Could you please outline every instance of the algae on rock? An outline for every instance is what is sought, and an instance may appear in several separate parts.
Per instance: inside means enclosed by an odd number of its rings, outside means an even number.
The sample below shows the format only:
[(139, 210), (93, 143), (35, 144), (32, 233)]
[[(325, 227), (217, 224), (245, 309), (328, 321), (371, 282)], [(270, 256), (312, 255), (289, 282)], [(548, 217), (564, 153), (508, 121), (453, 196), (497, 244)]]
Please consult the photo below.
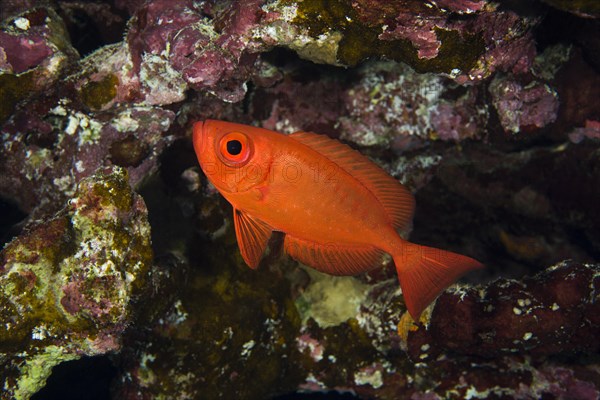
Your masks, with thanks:
[(80, 181), (75, 195), (64, 209), (48, 221), (41, 221), (7, 244), (0, 254), (0, 364), (4, 390), (0, 398), (27, 399), (43, 386), (53, 367), (61, 362), (118, 350), (121, 346), (121, 335), (132, 317), (132, 302), (145, 286), (152, 261), (152, 253), (146, 207), (141, 197), (134, 193), (127, 182), (127, 172), (123, 169), (114, 167)]

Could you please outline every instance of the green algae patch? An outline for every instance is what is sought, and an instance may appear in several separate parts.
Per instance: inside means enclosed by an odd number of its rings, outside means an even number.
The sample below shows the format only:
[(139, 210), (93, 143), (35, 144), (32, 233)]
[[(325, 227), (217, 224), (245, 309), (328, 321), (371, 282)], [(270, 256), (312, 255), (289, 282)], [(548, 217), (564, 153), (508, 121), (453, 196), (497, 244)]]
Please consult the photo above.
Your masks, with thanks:
[(30, 398), (32, 393), (36, 392), (45, 385), (46, 379), (50, 376), (53, 367), (63, 362), (80, 358), (74, 354), (65, 353), (64, 350), (57, 346), (52, 345), (45, 348), (41, 353), (34, 356), (26, 362), (22, 368), (22, 374), (17, 383), (17, 387), (14, 393), (15, 400), (26, 400)]
[(0, 122), (4, 122), (14, 111), (18, 103), (29, 95), (35, 86), (34, 82), (35, 72), (31, 70), (20, 74), (4, 73), (0, 74)]
[(126, 210), (132, 208), (133, 197), (133, 193), (129, 187), (128, 178), (125, 170), (121, 169), (122, 173), (117, 174), (105, 175), (101, 182), (94, 182), (89, 188), (90, 191), (82, 193), (83, 195), (88, 196), (95, 197), (100, 200), (102, 206), (101, 210), (105, 211), (109, 209), (118, 210)]
[(119, 80), (117, 76), (113, 74), (110, 74), (97, 81), (90, 81), (80, 88), (80, 94), (82, 102), (92, 109), (97, 111), (110, 102), (116, 97)]
[(147, 284), (153, 257), (150, 241), (150, 232), (145, 204), (129, 187), (126, 170), (116, 167), (80, 181), (75, 195), (63, 210), (53, 218), (30, 226), (0, 252), (0, 314), (3, 322), (0, 326), (0, 359), (8, 361), (0, 365), (5, 376), (13, 377), (5, 385), (5, 391), (16, 398), (27, 398), (41, 387), (54, 366), (66, 360), (76, 359), (84, 355), (96, 355), (118, 350), (120, 346), (120, 336), (133, 317), (132, 304)]
[(474, 67), (480, 55), (485, 52), (485, 44), (483, 38), (477, 33), (462, 35), (456, 31), (436, 28), (435, 32), (441, 44), (437, 57), (431, 58), (419, 58), (417, 50), (409, 39), (382, 40), (378, 37), (382, 31), (382, 25), (371, 26), (362, 22), (350, 3), (342, 0), (316, 0), (297, 2), (298, 11), (293, 23), (306, 28), (313, 38), (317, 38), (321, 35), (340, 32), (342, 36), (338, 44), (337, 59), (342, 63), (349, 66), (354, 66), (367, 59), (374, 57), (386, 58), (391, 60), (405, 62), (419, 72), (451, 73), (454, 69), (468, 71)]
[[(327, 33), (331, 30), (335, 30), (348, 31), (352, 29), (357, 17), (356, 13), (349, 2), (342, 0), (316, 0), (312, 1), (302, 1), (297, 3), (298, 7), (297, 16), (293, 22), (300, 25), (305, 26), (313, 37)], [(288, 3), (295, 3), (291, 1)]]

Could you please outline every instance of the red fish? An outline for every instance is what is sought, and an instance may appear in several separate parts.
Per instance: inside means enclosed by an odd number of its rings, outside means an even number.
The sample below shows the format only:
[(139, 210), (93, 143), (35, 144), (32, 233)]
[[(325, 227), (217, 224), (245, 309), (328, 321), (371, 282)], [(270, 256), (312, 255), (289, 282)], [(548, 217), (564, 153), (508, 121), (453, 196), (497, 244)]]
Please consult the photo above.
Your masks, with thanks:
[(408, 311), (414, 319), (448, 286), (464, 273), (483, 266), (477, 261), (465, 256), (408, 242), (400, 237), (396, 230), (406, 228), (411, 224), (415, 203), (411, 192), (363, 155), (338, 141), (325, 136), (307, 132), (298, 132), (288, 135), (256, 127), (214, 120), (208, 120), (194, 124), (193, 143), (201, 167), (209, 180), (232, 205), (236, 236), (241, 253), (246, 263), (253, 269), (257, 267), (273, 231), (284, 232), (284, 251), (296, 260), (325, 273), (336, 275), (354, 275), (368, 271), (380, 264), (383, 253), (389, 253), (393, 258)]

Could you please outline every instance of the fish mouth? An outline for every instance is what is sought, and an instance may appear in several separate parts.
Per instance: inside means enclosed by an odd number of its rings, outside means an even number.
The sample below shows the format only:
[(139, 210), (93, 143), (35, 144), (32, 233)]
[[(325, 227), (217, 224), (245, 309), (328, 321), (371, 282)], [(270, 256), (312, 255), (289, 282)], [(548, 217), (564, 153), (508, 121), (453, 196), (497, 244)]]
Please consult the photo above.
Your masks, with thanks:
[(193, 144), (195, 152), (198, 156), (203, 153), (204, 141), (204, 121), (199, 121), (194, 124), (193, 129)]

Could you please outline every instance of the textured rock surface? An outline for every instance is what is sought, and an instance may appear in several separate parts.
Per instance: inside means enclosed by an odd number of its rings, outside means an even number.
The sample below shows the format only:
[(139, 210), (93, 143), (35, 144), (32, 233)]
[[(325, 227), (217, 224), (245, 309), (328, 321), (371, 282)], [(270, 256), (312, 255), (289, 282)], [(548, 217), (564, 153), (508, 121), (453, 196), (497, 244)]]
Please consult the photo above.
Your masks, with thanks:
[(447, 292), (439, 298), (425, 327), (408, 332), (408, 349), (413, 359), (418, 360), (438, 357), (441, 351), (456, 351), (465, 354), (492, 357), (515, 353), (525, 353), (533, 355), (566, 355), (597, 352), (600, 345), (594, 338), (600, 333), (599, 302), (600, 269), (598, 265), (580, 265), (566, 262), (550, 268), (532, 277), (519, 281), (499, 280), (481, 288), (459, 289)]
[[(485, 2), (444, 2), (430, 8), (401, 3), (391, 6), (379, 1), (290, 2), (176, 2), (156, 1), (143, 4), (118, 2), (111, 6), (61, 2), (56, 11), (48, 5), (32, 9), (10, 2), (0, 33), (0, 78), (4, 107), (1, 112), (3, 145), (0, 167), (9, 173), (0, 178), (0, 192), (33, 216), (51, 212), (71, 194), (76, 183), (102, 165), (127, 166), (132, 185), (154, 170), (161, 151), (178, 132), (189, 118), (234, 116), (239, 110), (222, 102), (241, 102), (248, 93), (248, 80), (266, 89), (269, 98), (289, 96), (298, 85), (284, 78), (276, 65), (258, 56), (276, 46), (292, 49), (303, 57), (316, 62), (337, 65), (355, 65), (366, 58), (381, 56), (405, 62), (420, 71), (439, 72), (443, 75), (417, 74), (408, 68), (388, 63), (363, 67), (359, 72), (364, 78), (347, 88), (346, 79), (318, 80), (313, 88), (307, 87), (306, 107), (313, 113), (303, 113), (302, 99), (272, 100), (270, 111), (264, 109), (265, 101), (258, 91), (251, 96), (260, 116), (253, 117), (268, 126), (275, 125), (283, 130), (321, 128), (322, 133), (340, 132), (343, 137), (363, 145), (386, 144), (394, 140), (399, 149), (411, 148), (415, 138), (440, 138), (446, 141), (477, 137), (486, 125), (489, 105), (481, 101), (482, 89), (463, 85), (480, 82), (498, 70), (523, 76), (534, 61), (535, 51), (531, 31), (539, 22), (539, 18), (523, 17)], [(496, 94), (494, 104), (506, 128), (513, 131), (520, 125), (542, 127), (555, 119), (557, 99), (549, 85), (514, 82), (514, 77), (498, 90), (512, 84), (514, 94)], [(64, 15), (67, 26), (75, 36), (75, 11), (90, 18), (98, 30), (119, 26), (122, 8), (131, 13), (125, 40), (100, 48), (81, 60), (75, 51), (59, 14)], [(181, 106), (191, 88), (207, 100), (198, 105)], [(522, 104), (526, 105), (517, 118), (506, 116)], [(309, 99), (321, 90), (326, 97)], [(457, 21), (450, 17), (454, 14), (462, 16)], [(174, 108), (181, 118), (176, 122)]]
[[(266, 398), (296, 391), (346, 390), (361, 398), (596, 398), (599, 392), (597, 297), (600, 226), (599, 206), (600, 28), (593, 1), (495, 2), (485, 0), (389, 1), (380, 0), (324, 1), (72, 1), (38, 2), (5, 0), (0, 8), (0, 236), (6, 243), (1, 260), (0, 360), (6, 396), (26, 398), (42, 386), (53, 365), (85, 355), (113, 354), (101, 360), (115, 366), (112, 388), (115, 399)], [(339, 138), (375, 160), (414, 192), (418, 201), (411, 241), (471, 255), (488, 267), (445, 293), (418, 327), (407, 318), (393, 267), (388, 263), (360, 277), (329, 277), (304, 269), (278, 253), (281, 237), (273, 239), (271, 250), (257, 271), (248, 270), (237, 251), (230, 208), (201, 175), (189, 141), (191, 123), (204, 117), (253, 124), (287, 133), (304, 129)], [(41, 390), (39, 398), (64, 398), (79, 385), (64, 379)], [(99, 392), (91, 385), (70, 397), (82, 399)], [(82, 360), (60, 364), (75, 377)], [(152, 226), (152, 249), (147, 239)]]
[(65, 209), (49, 220), (31, 226), (23, 234), (6, 245), (0, 254), (0, 317), (1, 368), (4, 381), (2, 398), (27, 399), (43, 386), (53, 367), (61, 362), (121, 350), (121, 334), (132, 320), (132, 301), (142, 293), (148, 283), (148, 274), (152, 261), (147, 211), (142, 199), (131, 191), (123, 169), (115, 168), (82, 180)]

